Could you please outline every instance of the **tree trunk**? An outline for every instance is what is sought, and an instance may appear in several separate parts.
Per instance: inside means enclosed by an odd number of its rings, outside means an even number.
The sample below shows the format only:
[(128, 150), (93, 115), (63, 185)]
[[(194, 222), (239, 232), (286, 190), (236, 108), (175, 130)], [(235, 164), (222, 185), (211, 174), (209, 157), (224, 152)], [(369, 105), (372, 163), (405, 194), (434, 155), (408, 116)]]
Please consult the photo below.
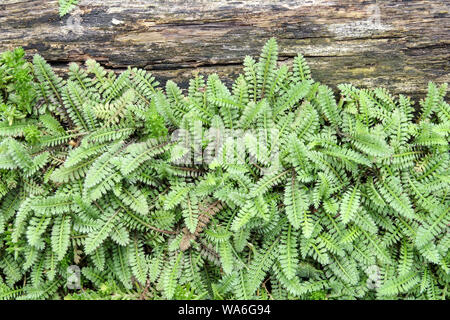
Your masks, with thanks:
[(403, 93), (414, 97), (423, 96), (428, 81), (449, 82), (449, 60), (450, 28), (448, 0), (412, 1), (387, 0), (378, 2), (357, 0), (341, 1), (312, 0), (296, 1), (284, 0), (236, 1), (214, 0), (79, 0), (79, 7), (64, 18), (59, 17), (57, 0), (0, 0), (0, 52), (21, 45), (31, 54), (38, 52), (57, 68), (66, 68), (69, 61), (83, 62), (88, 58), (93, 58), (108, 68), (120, 70), (130, 65), (149, 69), (161, 81), (172, 78), (183, 87), (195, 71), (205, 74), (216, 72), (224, 79), (233, 80), (241, 69), (241, 64), (246, 54), (256, 56), (265, 42), (272, 36), (278, 39), (281, 60), (291, 61), (299, 51), (308, 59), (314, 78), (332, 86), (343, 82), (366, 87), (383, 86), (395, 93)]

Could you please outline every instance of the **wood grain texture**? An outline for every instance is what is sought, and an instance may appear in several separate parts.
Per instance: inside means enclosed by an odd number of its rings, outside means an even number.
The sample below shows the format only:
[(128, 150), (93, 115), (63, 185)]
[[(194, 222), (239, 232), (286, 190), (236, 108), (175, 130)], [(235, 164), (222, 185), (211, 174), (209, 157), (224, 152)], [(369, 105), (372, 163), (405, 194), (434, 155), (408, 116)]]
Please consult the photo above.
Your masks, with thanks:
[(0, 52), (21, 45), (31, 54), (38, 52), (56, 67), (64, 69), (70, 61), (84, 62), (88, 58), (94, 58), (106, 67), (119, 70), (131, 65), (149, 69), (162, 81), (172, 78), (183, 87), (195, 71), (205, 74), (216, 72), (224, 79), (235, 79), (245, 55), (256, 56), (270, 36), (278, 39), (281, 60), (292, 62), (292, 58), (299, 52), (305, 55), (316, 79), (330, 85), (347, 82), (360, 86), (383, 86), (397, 93), (404, 93), (414, 97), (423, 95), (428, 81), (449, 82), (450, 58), (450, 27), (449, 4), (448, 0), (412, 1), (387, 0), (383, 1), (337, 0), (272, 1), (178, 0), (80, 0), (80, 8), (63, 18), (58, 17), (57, 0), (0, 0)]

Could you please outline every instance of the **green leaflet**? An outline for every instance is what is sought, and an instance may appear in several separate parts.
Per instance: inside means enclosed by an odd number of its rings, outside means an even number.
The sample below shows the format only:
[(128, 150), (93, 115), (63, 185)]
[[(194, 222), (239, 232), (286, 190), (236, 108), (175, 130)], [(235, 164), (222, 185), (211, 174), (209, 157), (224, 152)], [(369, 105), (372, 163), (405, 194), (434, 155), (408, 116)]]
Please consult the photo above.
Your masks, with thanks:
[(70, 234), (72, 225), (70, 216), (64, 215), (57, 218), (54, 223), (52, 231), (51, 238), (52, 249), (56, 256), (58, 261), (62, 260), (67, 251), (69, 246)]
[(360, 192), (357, 187), (357, 185), (350, 190), (347, 191), (343, 197), (342, 200), (340, 208), (340, 216), (343, 223), (346, 224), (353, 220), (355, 215), (356, 215), (359, 207), (360, 199)]
[(305, 237), (308, 238), (311, 236), (313, 229), (313, 221), (311, 215), (309, 211), (309, 201), (308, 196), (305, 191), (298, 183), (294, 174), (290, 180), (289, 178), (286, 184), (284, 198), (284, 202), (286, 205), (286, 213), (289, 221), (292, 226), (296, 229), (301, 229)]
[(109, 235), (114, 226), (115, 221), (119, 219), (120, 209), (114, 212), (110, 211), (107, 216), (103, 219), (101, 224), (99, 224), (97, 229), (90, 233), (86, 240), (85, 245), (85, 250), (87, 254), (91, 253), (100, 246), (100, 245)]

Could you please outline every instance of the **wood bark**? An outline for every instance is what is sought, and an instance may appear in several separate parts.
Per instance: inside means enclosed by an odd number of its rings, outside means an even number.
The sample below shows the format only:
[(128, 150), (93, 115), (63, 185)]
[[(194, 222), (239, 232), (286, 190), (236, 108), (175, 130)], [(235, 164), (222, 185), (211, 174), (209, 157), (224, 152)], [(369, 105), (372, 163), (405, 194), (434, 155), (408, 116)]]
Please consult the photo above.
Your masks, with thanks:
[(277, 37), (280, 50), (279, 60), (290, 62), (299, 51), (306, 57), (315, 79), (333, 86), (339, 83), (349, 83), (363, 87), (385, 87), (395, 93), (403, 93), (413, 97), (422, 96), (430, 80), (438, 83), (449, 82), (450, 59), (450, 27), (449, 4), (448, 0), (412, 1), (385, 0), (381, 1), (351, 0), (347, 1), (307, 0), (300, 1), (280, 0), (269, 1), (181, 0), (79, 0), (80, 6), (64, 18), (59, 17), (57, 0), (0, 0), (0, 52), (22, 45), (29, 54), (39, 53), (57, 68), (64, 69), (70, 61), (84, 62), (88, 58), (94, 58), (107, 68), (120, 70), (132, 65), (148, 69), (163, 83), (169, 78), (184, 87), (194, 72), (209, 74), (215, 72), (230, 83), (241, 70), (241, 65), (245, 55), (257, 56), (265, 42), (271, 37)]

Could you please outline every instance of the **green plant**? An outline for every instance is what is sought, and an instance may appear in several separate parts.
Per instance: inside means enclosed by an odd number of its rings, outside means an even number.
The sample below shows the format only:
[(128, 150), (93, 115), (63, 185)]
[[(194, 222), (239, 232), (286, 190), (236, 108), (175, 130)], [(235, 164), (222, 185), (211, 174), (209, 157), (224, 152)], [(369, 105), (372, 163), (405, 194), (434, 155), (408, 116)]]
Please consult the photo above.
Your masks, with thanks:
[(61, 18), (73, 10), (77, 6), (78, 2), (78, 0), (58, 0), (59, 8), (59, 14)]
[(0, 121), (6, 121), (11, 125), (15, 119), (22, 119), (32, 112), (33, 103), (35, 98), (35, 91), (31, 69), (31, 65), (24, 58), (25, 53), (22, 48), (18, 48), (13, 51), (4, 52), (0, 57)]
[[(0, 298), (41, 299), (58, 297), (77, 298), (136, 298), (144, 292), (152, 292), (151, 298), (238, 299), (447, 299), (449, 278), (449, 142), (450, 108), (445, 99), (447, 85), (429, 84), (428, 93), (415, 110), (409, 99), (401, 94), (397, 99), (384, 89), (359, 89), (347, 84), (339, 86), (340, 96), (337, 102), (331, 89), (313, 80), (303, 57), (299, 54), (294, 60), (292, 71), (285, 65), (277, 66), (277, 43), (273, 38), (266, 43), (258, 62), (249, 56), (244, 59), (244, 73), (237, 78), (230, 91), (214, 74), (205, 79), (199, 75), (192, 79), (186, 94), (171, 80), (162, 90), (152, 74), (133, 67), (117, 76), (92, 60), (86, 61), (86, 69), (71, 63), (66, 79), (60, 78), (38, 54), (33, 59), (34, 73), (39, 86), (36, 113), (12, 124), (0, 122), (0, 191)], [(70, 264), (80, 266), (82, 288), (72, 293), (65, 285)]]

